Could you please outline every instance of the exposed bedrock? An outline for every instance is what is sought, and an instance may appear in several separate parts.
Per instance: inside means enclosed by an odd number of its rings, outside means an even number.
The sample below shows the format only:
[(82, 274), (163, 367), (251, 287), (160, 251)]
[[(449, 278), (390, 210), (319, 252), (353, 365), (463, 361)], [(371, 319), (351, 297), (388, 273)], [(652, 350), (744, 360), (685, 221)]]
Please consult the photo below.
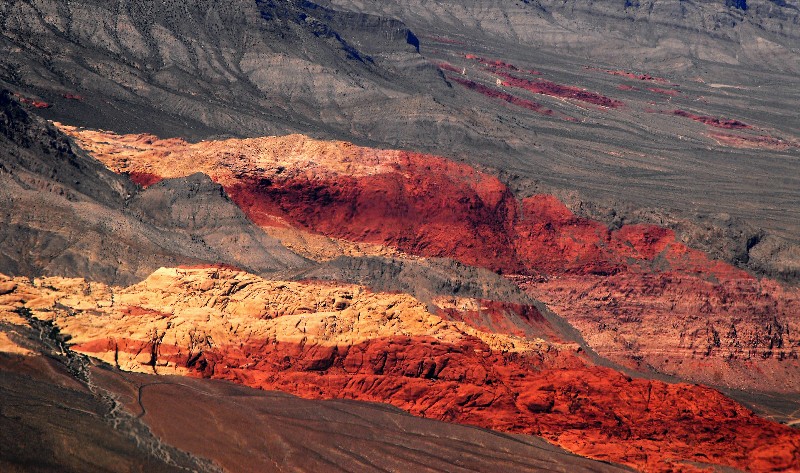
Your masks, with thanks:
[[(196, 140), (224, 136), (257, 136), (293, 133), (450, 156), (520, 176), (554, 190), (579, 189), (587, 202), (617, 199), (641, 208), (661, 207), (688, 221), (696, 214), (728, 213), (776, 241), (755, 256), (750, 269), (795, 278), (800, 220), (796, 205), (798, 140), (796, 135), (798, 6), (793, 2), (750, 1), (746, 10), (722, 1), (689, 3), (670, 0), (628, 2), (536, 1), (513, 3), (493, 1), (372, 2), (341, 0), (322, 6), (311, 2), (189, 1), (110, 3), (91, 0), (69, 2), (16, 0), (0, 6), (0, 82), (45, 117), (66, 123), (125, 132), (147, 132)], [(720, 138), (718, 125), (748, 124)], [(535, 192), (535, 185), (521, 179), (521, 195)], [(672, 114), (677, 110), (704, 120), (696, 121)], [(436, 64), (448, 64), (447, 76)]]
[(545, 332), (525, 338), (484, 331), (466, 322), (445, 319), (430, 312), (422, 302), (403, 294), (375, 293), (357, 286), (315, 282), (296, 283), (267, 280), (226, 268), (163, 268), (135, 286), (113, 287), (76, 279), (48, 278), (29, 282), (23, 278), (14, 279), (15, 291), (0, 297), (5, 311), (28, 312), (34, 318), (55, 323), (74, 350), (95, 356), (126, 370), (226, 379), (246, 386), (282, 390), (309, 398), (342, 398), (387, 402), (418, 416), (470, 424), (502, 431), (539, 435), (578, 454), (601, 460), (621, 462), (646, 471), (690, 470), (695, 466), (725, 465), (755, 471), (779, 471), (796, 467), (800, 461), (800, 432), (760, 418), (712, 388), (631, 378), (610, 369), (592, 365), (572, 343), (561, 343)]
[(598, 353), (626, 366), (657, 371), (720, 386), (768, 391), (796, 392), (800, 371), (797, 333), (798, 289), (755, 276), (680, 242), (673, 230), (653, 224), (631, 224), (613, 227), (575, 214), (552, 195), (538, 194), (519, 200), (496, 178), (460, 163), (422, 154), (357, 147), (348, 143), (315, 141), (299, 136), (220, 141), (191, 144), (178, 140), (159, 140), (145, 136), (120, 136), (72, 130), (88, 150), (117, 172), (141, 172), (172, 178), (202, 170), (222, 185), (249, 217), (265, 228), (280, 226), (378, 246), (394, 248), (411, 255), (448, 258), (507, 274), (579, 329), (590, 346)]
[[(535, 436), (504, 434), (483, 429), (415, 417), (389, 405), (348, 400), (325, 401), (302, 399), (285, 393), (260, 390), (224, 381), (124, 372), (74, 352), (64, 345), (65, 335), (54, 326), (9, 312), (4, 298), (0, 319), (0, 391), (4, 400), (0, 414), (0, 469), (10, 472), (49, 471), (167, 472), (190, 471), (209, 473), (223, 471), (266, 472), (305, 469), (316, 470), (379, 471), (389, 465), (399, 469), (414, 468), (425, 472), (490, 470), (499, 467), (519, 471), (607, 472), (630, 471), (625, 467), (590, 460), (567, 452)], [(0, 291), (7, 295), (8, 281), (3, 281)]]
[[(260, 273), (305, 267), (307, 261), (283, 247), (250, 222), (245, 215), (225, 194), (221, 186), (202, 175), (189, 176), (156, 186), (141, 192), (129, 178), (111, 172), (102, 164), (71, 143), (69, 138), (40, 118), (26, 111), (4, 90), (0, 95), (0, 217), (0, 269), (11, 274), (35, 276), (45, 274), (82, 277), (109, 282), (130, 283), (142, 278), (164, 264), (186, 264), (212, 261), (229, 264)], [(170, 208), (168, 215), (162, 212), (163, 208)]]

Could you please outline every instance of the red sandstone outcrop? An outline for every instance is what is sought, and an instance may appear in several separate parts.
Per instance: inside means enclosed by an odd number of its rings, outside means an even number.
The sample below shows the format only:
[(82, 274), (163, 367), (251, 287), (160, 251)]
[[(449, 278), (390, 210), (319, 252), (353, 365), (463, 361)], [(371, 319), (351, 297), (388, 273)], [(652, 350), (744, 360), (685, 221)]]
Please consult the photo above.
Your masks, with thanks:
[(26, 97), (19, 94), (13, 94), (18, 98), (21, 103), (26, 104), (38, 109), (42, 109), (51, 108), (52, 104), (44, 101), (33, 98)]
[(768, 135), (737, 135), (726, 133), (711, 133), (710, 135), (718, 144), (738, 148), (763, 149), (779, 150), (781, 151), (789, 149), (793, 147), (800, 147), (800, 143), (792, 139), (788, 140)]
[(541, 75), (541, 72), (534, 70), (523, 70), (512, 64), (505, 61), (480, 57), (473, 54), (466, 54), (464, 58), (474, 60), (486, 66), (489, 71), (495, 72), (499, 70), (504, 70), (529, 74), (534, 75)]
[(714, 390), (704, 387), (630, 378), (607, 368), (592, 366), (569, 345), (482, 332), (462, 323), (446, 321), (428, 312), (422, 304), (407, 295), (371, 293), (357, 286), (269, 281), (231, 269), (213, 268), (159, 270), (141, 283), (124, 289), (76, 279), (46, 278), (33, 282), (17, 277), (14, 290), (0, 298), (5, 313), (26, 308), (35, 317), (51, 321), (69, 337), (73, 348), (132, 370), (220, 378), (263, 389), (278, 389), (310, 398), (340, 397), (391, 403), (419, 416), (473, 424), (502, 431), (535, 434), (590, 458), (621, 462), (648, 471), (691, 471), (694, 465), (725, 465), (755, 471), (780, 471), (800, 465), (800, 432), (760, 418)]
[[(627, 71), (619, 70), (602, 70), (606, 73), (612, 75), (619, 76), (635, 80), (644, 81), (656, 82), (661, 83), (669, 83), (669, 80), (659, 77), (655, 77), (648, 74), (640, 74)], [(594, 68), (586, 68), (594, 70), (601, 70)]]
[(800, 291), (759, 279), (679, 243), (672, 231), (652, 225), (629, 225), (613, 231), (599, 222), (577, 217), (553, 196), (537, 195), (518, 202), (498, 179), (442, 158), (413, 153), (368, 149), (340, 142), (322, 142), (296, 136), (188, 144), (180, 140), (162, 140), (148, 136), (126, 137), (72, 129), (71, 133), (110, 167), (119, 172), (142, 172), (171, 178), (202, 170), (220, 183), (253, 220), (263, 226), (278, 226), (397, 250), (413, 255), (455, 258), (464, 263), (522, 276), (518, 279), (534, 295), (578, 327), (592, 347), (601, 354), (628, 366), (661, 371), (698, 382), (765, 391), (796, 392), (800, 377), (798, 323), (793, 314), (800, 313)]

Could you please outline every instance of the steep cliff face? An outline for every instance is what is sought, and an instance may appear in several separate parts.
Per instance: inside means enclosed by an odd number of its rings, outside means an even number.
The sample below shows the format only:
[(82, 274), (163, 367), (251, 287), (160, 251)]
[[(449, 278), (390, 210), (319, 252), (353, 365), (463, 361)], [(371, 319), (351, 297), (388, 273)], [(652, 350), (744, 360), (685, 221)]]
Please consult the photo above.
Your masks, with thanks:
[(226, 268), (161, 269), (139, 284), (122, 289), (76, 279), (47, 278), (31, 283), (21, 277), (10, 282), (16, 286), (1, 299), (6, 310), (29, 311), (34, 317), (52, 321), (68, 337), (73, 349), (96, 356), (129, 370), (220, 378), (263, 389), (278, 389), (312, 398), (341, 397), (390, 403), (419, 416), (471, 424), (503, 431), (536, 434), (583, 455), (602, 460), (617, 461), (649, 471), (690, 470), (690, 464), (729, 466), (757, 471), (779, 471), (800, 464), (800, 432), (762, 419), (710, 388), (630, 378), (609, 369), (590, 365), (571, 345), (531, 337), (521, 338), (482, 331), (462, 322), (448, 321), (429, 313), (421, 303), (406, 295), (373, 293), (356, 286), (268, 281)]
[(672, 374), (703, 383), (764, 391), (795, 392), (800, 373), (796, 319), (800, 294), (797, 289), (760, 279), (680, 243), (672, 230), (642, 223), (612, 229), (597, 221), (577, 216), (556, 198), (541, 194), (518, 201), (496, 178), (442, 158), (411, 153), (363, 148), (340, 142), (322, 142), (298, 136), (192, 143), (144, 136), (120, 136), (70, 129), (83, 145), (115, 171), (174, 177), (201, 170), (223, 185), (238, 205), (256, 222), (264, 226), (282, 225), (342, 239), (395, 248), (411, 255), (448, 258), (512, 275), (536, 298), (543, 301), (579, 328), (591, 347), (598, 353), (626, 366)]

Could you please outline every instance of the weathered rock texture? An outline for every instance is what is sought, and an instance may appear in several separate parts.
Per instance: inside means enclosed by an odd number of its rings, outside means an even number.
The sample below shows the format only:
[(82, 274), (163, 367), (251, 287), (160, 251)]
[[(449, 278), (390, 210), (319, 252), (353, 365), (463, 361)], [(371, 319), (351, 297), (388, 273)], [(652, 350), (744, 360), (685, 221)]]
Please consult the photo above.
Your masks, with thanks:
[(466, 423), (503, 431), (540, 435), (583, 456), (625, 463), (648, 471), (691, 470), (693, 465), (725, 465), (755, 471), (779, 471), (800, 466), (800, 432), (760, 418), (716, 391), (705, 387), (631, 378), (588, 363), (571, 346), (545, 340), (489, 333), (430, 314), (421, 303), (406, 295), (372, 293), (355, 286), (271, 282), (227, 268), (192, 269), (161, 269), (137, 285), (121, 288), (75, 279), (48, 278), (30, 282), (22, 278), (13, 279), (16, 289), (0, 298), (5, 310), (29, 311), (35, 318), (51, 321), (64, 332), (73, 348), (135, 371), (185, 374), (231, 380), (249, 386), (281, 390), (312, 398), (338, 397), (387, 402), (419, 416)]
[[(267, 392), (223, 381), (123, 372), (71, 351), (63, 342), (65, 336), (54, 326), (30, 318), (30, 313), (13, 303), (0, 309), (0, 392), (3, 402), (0, 412), (0, 468), (5, 472), (56, 471), (160, 472), (189, 471), (208, 473), (223, 471), (252, 472), (277, 472), (291, 470), (381, 471), (387, 467), (428, 472), (489, 470), (499, 468), (517, 471), (607, 472), (630, 471), (625, 467), (592, 461), (566, 452), (535, 436), (507, 435), (482, 429), (414, 417), (388, 405), (347, 400), (322, 401), (301, 399), (285, 393)], [(14, 292), (18, 285), (3, 278), (0, 289), (4, 296)]]
[(287, 249), (255, 227), (224, 193), (219, 185), (202, 175), (195, 175), (160, 184), (141, 193), (127, 177), (117, 175), (73, 145), (68, 138), (43, 120), (29, 113), (5, 91), (0, 93), (0, 269), (11, 274), (35, 276), (43, 274), (84, 277), (107, 282), (129, 283), (142, 278), (163, 264), (185, 264), (211, 261), (226, 263), (261, 273), (306, 266), (305, 260)]
[(347, 143), (314, 141), (299, 135), (190, 144), (181, 140), (159, 140), (151, 136), (125, 136), (66, 128), (91, 152), (115, 171), (173, 178), (202, 170), (222, 185), (252, 220), (264, 226), (287, 226), (332, 237), (394, 248), (412, 255), (448, 258), (520, 277), (529, 291), (575, 325), (598, 353), (624, 365), (676, 375), (699, 382), (764, 391), (796, 392), (800, 375), (796, 313), (800, 312), (799, 290), (754, 276), (680, 243), (672, 230), (648, 224), (625, 225), (614, 230), (599, 222), (576, 216), (553, 196), (537, 195), (518, 201), (498, 179), (461, 164), (421, 154), (357, 147)]
[[(13, 0), (0, 5), (0, 85), (10, 89), (43, 116), (66, 123), (127, 133), (146, 132), (195, 140), (227, 136), (248, 137), (291, 133), (457, 157), (503, 173), (519, 195), (576, 190), (587, 203), (612, 199), (635, 208), (660, 208), (694, 224), (700, 215), (729, 213), (745, 236), (732, 242), (755, 260), (736, 258), (729, 261), (764, 274), (796, 281), (800, 273), (800, 212), (796, 204), (800, 178), (796, 168), (800, 148), (781, 144), (797, 143), (798, 4), (792, 1), (751, 0), (744, 9), (723, 0), (692, 2), (673, 0), (590, 2), (585, 0), (509, 2), (492, 0), (403, 2), (328, 1), (329, 9), (310, 1), (194, 0), (104, 2), (97, 0)], [(730, 139), (712, 136), (725, 121), (745, 123), (752, 128), (730, 130)], [(751, 251), (746, 242), (764, 232), (774, 240), (759, 251)], [(672, 114), (676, 110), (707, 119), (697, 122)]]
[[(608, 2), (538, 0), (516, 3), (488, 0), (454, 1), (450, 0), (369, 2), (362, 0), (323, 0), (322, 3), (350, 10), (388, 15), (403, 19), (419, 31), (432, 30), (444, 31), (461, 40), (478, 37), (506, 40), (518, 44), (535, 44), (541, 47), (596, 60), (653, 68), (674, 72), (676, 67), (686, 68), (703, 62), (747, 66), (771, 66), (784, 71), (798, 71), (800, 60), (794, 47), (800, 36), (800, 15), (796, 2), (763, 0), (733, 1), (719, 0), (686, 4), (678, 0), (647, 0)], [(634, 78), (638, 80), (649, 75), (637, 74)]]

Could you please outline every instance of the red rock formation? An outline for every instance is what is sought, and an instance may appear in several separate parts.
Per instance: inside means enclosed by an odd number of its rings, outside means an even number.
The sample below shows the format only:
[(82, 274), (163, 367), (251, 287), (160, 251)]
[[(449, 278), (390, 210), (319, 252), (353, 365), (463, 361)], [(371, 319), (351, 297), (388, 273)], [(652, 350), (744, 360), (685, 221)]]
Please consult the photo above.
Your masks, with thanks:
[(129, 178), (136, 184), (144, 188), (148, 187), (161, 181), (162, 179), (161, 177), (155, 174), (147, 172), (137, 171), (133, 171), (128, 173)]
[(572, 99), (605, 107), (612, 108), (617, 108), (623, 106), (622, 102), (618, 100), (612, 99), (596, 93), (587, 91), (576, 87), (563, 85), (544, 80), (532, 81), (520, 78), (508, 73), (499, 71), (495, 73), (504, 79), (504, 85), (524, 89), (534, 93)]
[(466, 263), (500, 270), (521, 269), (508, 251), (516, 206), (513, 196), (497, 179), (443, 159), (414, 153), (400, 153), (396, 160), (396, 171), (353, 178), (339, 175), (333, 179), (266, 179), (255, 176), (242, 176), (236, 184), (225, 187), (230, 196), (256, 223), (270, 225), (275, 216), (294, 225), (337, 238), (391, 246), (412, 254), (438, 257), (453, 256)]
[(669, 112), (673, 115), (684, 117), (700, 122), (713, 127), (728, 129), (747, 129), (752, 128), (751, 126), (738, 120), (722, 119), (713, 117), (697, 115), (692, 113), (681, 110), (676, 110)]
[(493, 353), (477, 340), (465, 341), (454, 347), (421, 339), (397, 338), (376, 340), (359, 345), (321, 349), (314, 347), (264, 343), (204, 355), (203, 362), (195, 364), (203, 376), (225, 379), (266, 389), (279, 389), (312, 398), (341, 397), (391, 403), (416, 415), (482, 426), (498, 430), (539, 435), (580, 454), (602, 460), (616, 461), (649, 471), (681, 469), (681, 460), (724, 465), (756, 471), (778, 471), (800, 466), (800, 433), (789, 428), (762, 420), (715, 391), (701, 387), (631, 379), (605, 368), (542, 369), (538, 360)]
[[(412, 153), (379, 151), (333, 144), (323, 146), (300, 140), (294, 149), (313, 153), (314, 172), (308, 172), (309, 161), (295, 159), (291, 148), (281, 148), (280, 166), (248, 152), (271, 153), (272, 146), (293, 141), (289, 138), (245, 140), (189, 145), (148, 139), (153, 150), (129, 158), (115, 152), (101, 157), (117, 170), (132, 171), (131, 167), (172, 176), (204, 171), (224, 185), (229, 194), (254, 221), (263, 225), (279, 224), (342, 239), (396, 248), (408, 254), (454, 258), (465, 263), (521, 276), (525, 287), (580, 329), (591, 346), (604, 356), (641, 369), (654, 369), (693, 380), (739, 388), (796, 392), (800, 381), (798, 323), (794, 314), (800, 313), (800, 291), (755, 279), (748, 274), (679, 243), (672, 231), (652, 225), (629, 225), (613, 231), (601, 223), (576, 216), (553, 196), (535, 195), (519, 203), (497, 179), (446, 159)], [(116, 161), (125, 158), (123, 170)]]
[[(314, 399), (341, 398), (387, 402), (419, 416), (480, 426), (502, 431), (538, 435), (579, 454), (601, 460), (621, 462), (646, 471), (688, 471), (683, 462), (728, 466), (755, 471), (783, 471), (800, 465), (800, 432), (760, 418), (715, 391), (704, 387), (628, 378), (607, 368), (582, 366), (575, 361), (561, 360), (562, 367), (550, 367), (535, 358), (493, 352), (478, 339), (465, 339), (456, 346), (422, 338), (397, 337), (377, 339), (351, 346), (326, 346), (285, 343), (266, 340), (203, 351), (199, 356), (178, 355), (178, 349), (159, 344), (159, 356), (191, 369), (196, 376), (220, 379), (269, 390), (275, 389)], [(86, 353), (108, 351), (110, 342), (115, 349), (148, 352), (153, 343), (102, 340), (75, 346)]]
[(23, 95), (16, 94), (15, 95), (19, 100), (22, 103), (33, 106), (34, 108), (43, 109), (53, 107), (50, 103), (43, 101), (22, 96)]
[(657, 77), (652, 76), (648, 74), (639, 74), (626, 71), (618, 70), (605, 70), (605, 72), (611, 75), (620, 76), (636, 80), (663, 83), (669, 83), (669, 81), (663, 78)]
[(467, 54), (464, 56), (468, 59), (474, 60), (488, 66), (491, 66), (497, 68), (505, 69), (513, 71), (520, 71), (517, 67), (512, 64), (499, 60), (488, 59), (484, 58), (471, 54)]
[[(693, 471), (688, 462), (700, 466), (721, 465), (753, 471), (785, 471), (800, 466), (800, 431), (762, 419), (713, 389), (698, 386), (630, 378), (608, 368), (589, 365), (572, 346), (515, 338), (473, 330), (456, 322), (447, 322), (426, 311), (425, 305), (403, 294), (374, 294), (357, 287), (268, 281), (241, 272), (216, 268), (188, 270), (161, 269), (139, 284), (126, 288), (112, 288), (75, 279), (47, 278), (34, 286), (26, 278), (16, 278), (14, 291), (0, 298), (0, 319), (24, 306), (36, 317), (49, 320), (72, 337), (75, 350), (95, 355), (125, 368), (217, 378), (264, 389), (277, 389), (309, 398), (347, 398), (390, 403), (415, 415), (481, 426), (502, 431), (540, 435), (579, 454), (601, 460), (621, 462), (646, 471)], [(541, 316), (530, 312), (531, 318), (542, 324)]]
[(738, 148), (763, 149), (784, 150), (794, 147), (800, 147), (800, 143), (793, 140), (786, 140), (768, 135), (760, 135), (756, 136), (750, 135), (738, 135), (723, 133), (711, 133), (710, 136), (720, 144), (727, 146)]
[(539, 337), (558, 342), (564, 342), (563, 335), (558, 333), (534, 306), (481, 299), (478, 300), (440, 297), (433, 301), (439, 310), (435, 313), (445, 319), (462, 322), (472, 327), (490, 333), (496, 333), (522, 337)]
[(800, 300), (796, 290), (784, 289), (768, 282), (742, 278), (717, 277), (713, 273), (673, 271), (650, 273), (627, 271), (607, 276), (571, 275), (520, 281), (532, 295), (547, 303), (550, 308), (568, 319), (595, 350), (620, 364), (643, 370), (655, 369), (661, 372), (702, 383), (762, 391), (796, 392), (800, 382), (800, 362), (798, 358), (797, 321), (791, 316), (800, 312)]
[(440, 69), (452, 72), (459, 73), (461, 72), (461, 70), (454, 66), (446, 62), (440, 62), (436, 64)]
[(512, 104), (546, 115), (554, 115), (553, 110), (546, 108), (539, 103), (517, 97), (507, 93), (492, 88), (464, 78), (448, 76), (448, 79), (453, 81), (469, 89), (493, 98), (498, 98)]
[(564, 273), (609, 275), (624, 271), (642, 273), (656, 273), (666, 270), (680, 271), (688, 274), (703, 273), (707, 276), (735, 279), (752, 279), (747, 273), (724, 263), (712, 260), (700, 251), (693, 250), (678, 242), (671, 230), (652, 225), (627, 225), (613, 232), (599, 222), (576, 216), (552, 195), (535, 195), (523, 201), (520, 218), (515, 227), (517, 234), (516, 245), (518, 256), (524, 260), (528, 273), (556, 275)]
[(541, 75), (541, 72), (534, 70), (523, 70), (512, 64), (501, 60), (483, 58), (472, 54), (466, 54), (465, 58), (473, 60), (485, 65), (489, 71), (495, 72), (499, 70), (505, 70), (525, 73), (533, 75)]

